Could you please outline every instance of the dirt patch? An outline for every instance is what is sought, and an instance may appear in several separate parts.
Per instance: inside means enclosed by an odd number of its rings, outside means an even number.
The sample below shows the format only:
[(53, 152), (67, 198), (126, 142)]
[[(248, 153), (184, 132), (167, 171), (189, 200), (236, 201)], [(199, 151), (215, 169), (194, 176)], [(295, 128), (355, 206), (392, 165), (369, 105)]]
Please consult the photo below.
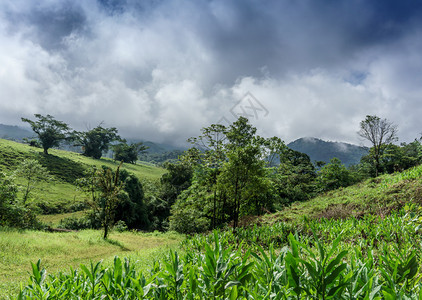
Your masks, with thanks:
[(332, 219), (346, 219), (352, 217), (361, 218), (363, 215), (362, 207), (356, 204), (348, 204), (342, 203), (340, 204), (331, 204), (322, 212), (317, 215), (316, 214), (316, 218), (321, 219), (321, 218)]

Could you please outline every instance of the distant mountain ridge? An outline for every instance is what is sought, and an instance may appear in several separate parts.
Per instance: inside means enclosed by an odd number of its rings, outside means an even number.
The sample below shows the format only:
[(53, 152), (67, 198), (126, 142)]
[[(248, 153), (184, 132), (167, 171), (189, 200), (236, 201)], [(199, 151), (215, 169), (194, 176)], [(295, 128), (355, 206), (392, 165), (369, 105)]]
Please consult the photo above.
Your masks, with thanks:
[(0, 138), (5, 139), (17, 141), (21, 141), (22, 139), (27, 137), (31, 137), (35, 135), (32, 131), (27, 130), (21, 127), (17, 126), (8, 125), (0, 124)]
[[(368, 148), (346, 143), (326, 141), (316, 138), (310, 137), (306, 137), (295, 140), (287, 145), (291, 149), (307, 154), (311, 159), (311, 161), (320, 161), (329, 162), (330, 158), (337, 157), (347, 166), (359, 163), (361, 156), (368, 154)], [(188, 147), (179, 147), (162, 143), (156, 143), (148, 141), (141, 141), (149, 148), (143, 156), (142, 158), (147, 161), (154, 161), (159, 162), (168, 159), (175, 159)], [(33, 132), (22, 127), (0, 124), (0, 138), (17, 141), (22, 141), (23, 138), (32, 137), (36, 136)], [(139, 142), (139, 139), (128, 139), (128, 142)]]
[(292, 149), (300, 152), (305, 153), (310, 157), (311, 161), (323, 161), (328, 163), (331, 159), (335, 157), (341, 160), (341, 162), (347, 166), (359, 163), (362, 156), (366, 155), (369, 150), (367, 147), (363, 147), (351, 144), (341, 142), (337, 142), (325, 141), (317, 138), (309, 137), (305, 137), (296, 140), (286, 145)]

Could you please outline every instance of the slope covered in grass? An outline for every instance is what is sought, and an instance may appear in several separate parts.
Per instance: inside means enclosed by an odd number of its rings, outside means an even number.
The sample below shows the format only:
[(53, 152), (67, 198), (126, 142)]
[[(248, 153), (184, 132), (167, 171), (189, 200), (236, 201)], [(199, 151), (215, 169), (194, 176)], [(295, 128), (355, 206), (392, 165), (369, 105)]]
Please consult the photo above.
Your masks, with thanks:
[(374, 214), (384, 216), (410, 202), (422, 204), (422, 166), (418, 166), (403, 172), (390, 175), (384, 175), (377, 178), (370, 179), (352, 186), (328, 192), (310, 200), (305, 202), (297, 202), (274, 214), (264, 216), (261, 220), (265, 223), (272, 223), (281, 221), (293, 222), (298, 221), (304, 217), (313, 218), (344, 219), (350, 217), (360, 217), (367, 214)]
[[(44, 214), (51, 214), (62, 213), (81, 210), (85, 195), (76, 189), (75, 180), (83, 176), (84, 170), (92, 166), (100, 167), (104, 165), (116, 170), (119, 163), (107, 158), (95, 159), (89, 158), (77, 153), (54, 149), (49, 150), (49, 155), (44, 155), (41, 149), (18, 143), (11, 141), (0, 139), (0, 171), (10, 174), (14, 171), (17, 165), (26, 159), (36, 159), (42, 165), (47, 168), (53, 176), (53, 180), (49, 182), (42, 182), (38, 184), (38, 189), (34, 190), (32, 201)], [(150, 165), (136, 164), (138, 165), (127, 164), (123, 164), (122, 168), (134, 174), (141, 179), (148, 180), (158, 180), (165, 173), (164, 169)], [(23, 184), (24, 182), (21, 178), (17, 178), (17, 184)]]

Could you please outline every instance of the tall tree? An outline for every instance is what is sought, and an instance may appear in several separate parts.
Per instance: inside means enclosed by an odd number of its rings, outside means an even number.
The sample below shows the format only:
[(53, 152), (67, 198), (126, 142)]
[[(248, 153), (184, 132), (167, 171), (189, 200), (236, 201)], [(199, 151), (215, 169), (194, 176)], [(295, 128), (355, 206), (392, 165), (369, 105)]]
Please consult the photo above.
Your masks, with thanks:
[(358, 135), (367, 140), (371, 142), (373, 150), (370, 154), (373, 158), (375, 169), (375, 176), (377, 177), (379, 173), (380, 169), (380, 159), (382, 154), (382, 150), (384, 146), (392, 143), (397, 140), (397, 125), (394, 124), (386, 119), (382, 119), (377, 116), (373, 116), (367, 115), (365, 119), (360, 122), (360, 130), (358, 131)]
[(101, 158), (102, 154), (109, 149), (110, 144), (114, 141), (121, 140), (117, 130), (115, 127), (107, 128), (102, 128), (101, 124), (91, 130), (84, 132), (73, 131), (73, 138), (75, 142), (75, 146), (82, 146), (83, 155), (97, 159)]
[(198, 137), (188, 139), (188, 141), (200, 149), (204, 149), (204, 152), (196, 151), (186, 151), (185, 158), (190, 156), (190, 161), (194, 161), (197, 156), (202, 163), (201, 168), (197, 168), (198, 173), (196, 179), (213, 194), (212, 201), (212, 228), (215, 228), (217, 224), (217, 214), (218, 206), (217, 199), (222, 197), (218, 193), (217, 179), (223, 164), (226, 159), (226, 152), (224, 147), (227, 142), (227, 128), (221, 124), (213, 124), (208, 127), (202, 128), (201, 133), (203, 134)]
[(249, 209), (255, 206), (255, 213), (259, 208), (261, 195), (265, 194), (269, 184), (266, 180), (265, 162), (263, 159), (264, 147), (262, 138), (255, 136), (256, 132), (256, 128), (251, 125), (246, 118), (240, 117), (231, 125), (226, 134), (228, 142), (225, 146), (227, 159), (224, 163), (221, 173), (218, 178), (218, 184), (221, 189), (227, 192), (227, 196), (230, 203), (232, 214), (233, 226), (237, 227), (241, 214), (253, 213)]
[(56, 120), (50, 115), (44, 116), (40, 114), (35, 114), (36, 122), (26, 118), (20, 118), (24, 122), (29, 123), (33, 131), (37, 134), (44, 151), (44, 154), (48, 155), (48, 149), (59, 146), (61, 141), (69, 139), (70, 127), (66, 123)]

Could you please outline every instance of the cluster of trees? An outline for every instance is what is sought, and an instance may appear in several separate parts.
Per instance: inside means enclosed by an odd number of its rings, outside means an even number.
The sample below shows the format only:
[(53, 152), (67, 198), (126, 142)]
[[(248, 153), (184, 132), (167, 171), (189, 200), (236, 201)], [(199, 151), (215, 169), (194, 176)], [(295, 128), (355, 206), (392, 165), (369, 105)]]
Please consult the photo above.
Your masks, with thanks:
[[(106, 168), (90, 170), (81, 181), (85, 191), (92, 196), (91, 203), (90, 226), (95, 228), (104, 227), (105, 237), (109, 229), (118, 220), (123, 221), (128, 227), (146, 230), (174, 230), (187, 233), (203, 231), (230, 223), (234, 227), (238, 226), (243, 215), (256, 215), (277, 210), (292, 202), (308, 200), (320, 193), (347, 186), (369, 177), (410, 167), (421, 163), (422, 148), (419, 140), (398, 146), (391, 143), (396, 140), (396, 126), (383, 126), (387, 120), (382, 120), (375, 116), (368, 116), (361, 124), (359, 135), (366, 136), (361, 132), (370, 124), (378, 148), (372, 147), (368, 155), (364, 157), (359, 165), (347, 167), (337, 158), (331, 159), (329, 163), (319, 162), (312, 163), (308, 155), (290, 149), (278, 137), (264, 139), (256, 134), (256, 129), (245, 118), (241, 117), (228, 127), (216, 123), (203, 129), (200, 136), (189, 140), (194, 146), (183, 154), (177, 163), (165, 163), (168, 172), (162, 176), (159, 185), (150, 185), (146, 196), (142, 185), (137, 178), (123, 170), (114, 172)], [(393, 134), (385, 132), (386, 128), (394, 128)]]
[(104, 128), (101, 123), (96, 127), (87, 131), (74, 131), (64, 122), (56, 120), (53, 116), (49, 115), (44, 116), (40, 114), (34, 114), (36, 120), (32, 120), (22, 117), (22, 121), (28, 123), (39, 139), (27, 141), (34, 146), (40, 146), (44, 149), (44, 154), (48, 155), (48, 149), (59, 146), (63, 142), (69, 143), (75, 146), (80, 146), (82, 150), (83, 155), (97, 159), (101, 158), (104, 153), (108, 151), (110, 147), (114, 150), (114, 159), (121, 161), (134, 164), (138, 160), (138, 156), (149, 148), (141, 143), (132, 144), (128, 144), (126, 140), (121, 138), (118, 134), (118, 130), (114, 127), (108, 128)]
[[(177, 165), (179, 172), (175, 177), (185, 182), (186, 189), (173, 193), (177, 196), (171, 209), (170, 229), (182, 232), (194, 232), (206, 230), (230, 222), (234, 227), (238, 226), (240, 217), (252, 214), (256, 215), (268, 211), (273, 211), (292, 202), (310, 199), (320, 193), (350, 185), (367, 178), (402, 170), (418, 165), (422, 162), (422, 149), (420, 139), (408, 144), (396, 145), (392, 143), (397, 141), (397, 126), (387, 120), (374, 116), (368, 116), (360, 124), (359, 135), (371, 142), (372, 146), (368, 154), (362, 158), (360, 163), (348, 168), (337, 158), (331, 159), (329, 163), (321, 162), (312, 163), (307, 155), (290, 149), (277, 137), (265, 139), (256, 135), (256, 129), (248, 123), (247, 119), (241, 117), (229, 127), (217, 124), (202, 129), (202, 135), (190, 140), (194, 145), (173, 168)], [(192, 174), (189, 178), (185, 176), (177, 177), (182, 174)]]
[[(201, 136), (189, 139), (193, 146), (182, 155), (177, 162), (164, 164), (168, 172), (162, 176), (159, 184), (148, 183), (148, 192), (144, 194), (144, 188), (137, 177), (119, 168), (115, 171), (105, 167), (89, 169), (83, 178), (78, 181), (79, 186), (89, 195), (92, 211), (88, 217), (89, 227), (104, 228), (105, 239), (111, 227), (118, 221), (123, 221), (127, 227), (145, 230), (164, 230), (169, 229), (187, 233), (207, 230), (229, 223), (234, 227), (238, 227), (243, 215), (256, 215), (277, 210), (292, 202), (308, 200), (320, 193), (350, 185), (366, 178), (409, 168), (422, 163), (422, 147), (419, 139), (409, 144), (394, 145), (397, 138), (397, 126), (387, 120), (374, 116), (368, 116), (360, 124), (359, 135), (371, 142), (372, 146), (368, 154), (362, 158), (360, 164), (348, 168), (336, 157), (327, 162), (311, 162), (308, 155), (290, 149), (278, 137), (264, 138), (256, 135), (256, 128), (251, 125), (246, 118), (241, 117), (229, 126), (214, 124), (201, 130)], [(70, 140), (76, 145), (82, 146), (84, 155), (99, 158), (109, 147), (113, 148), (116, 160), (134, 163), (146, 147), (141, 143), (129, 145), (119, 137), (116, 128), (104, 128), (100, 125), (88, 132), (74, 132), (67, 125), (49, 116), (35, 115), (37, 121), (22, 119), (31, 125), (47, 155), (49, 147), (57, 146), (61, 140)], [(14, 203), (15, 193), (6, 179), (0, 179), (1, 194), (13, 200), (2, 201), (0, 210), (4, 209), (6, 203)]]

